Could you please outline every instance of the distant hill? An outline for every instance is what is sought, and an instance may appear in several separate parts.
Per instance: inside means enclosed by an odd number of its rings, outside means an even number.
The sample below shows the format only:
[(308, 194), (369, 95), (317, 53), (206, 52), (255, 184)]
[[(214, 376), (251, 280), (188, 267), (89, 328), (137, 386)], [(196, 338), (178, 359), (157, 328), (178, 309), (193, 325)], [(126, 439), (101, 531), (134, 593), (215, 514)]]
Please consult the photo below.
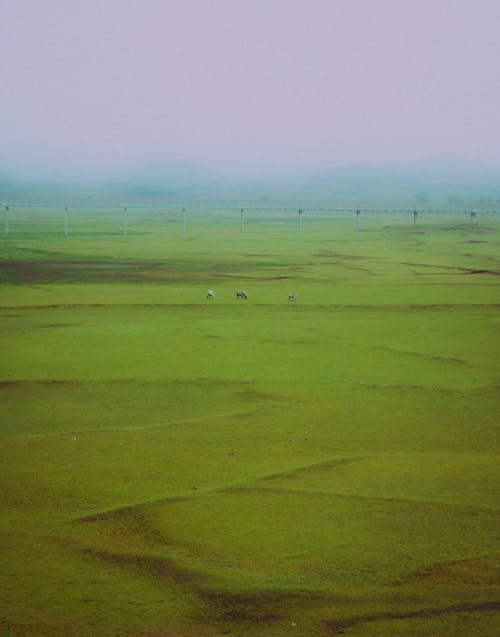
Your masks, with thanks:
[(217, 173), (197, 164), (179, 161), (165, 161), (161, 162), (150, 162), (142, 165), (116, 179), (110, 180), (101, 185), (103, 194), (111, 194), (118, 196), (156, 198), (180, 198), (192, 196), (198, 191), (222, 186), (223, 178)]
[(487, 201), (498, 203), (500, 199), (500, 170), (470, 162), (433, 161), (381, 166), (363, 165), (341, 166), (312, 173), (302, 180), (304, 187), (317, 193), (330, 196), (340, 201), (384, 201), (388, 204), (423, 205), (444, 205), (448, 203), (478, 203)]
[(186, 204), (198, 202), (243, 205), (350, 206), (367, 206), (436, 207), (455, 206), (500, 207), (500, 170), (472, 162), (434, 161), (381, 166), (367, 165), (347, 165), (284, 177), (263, 179), (231, 179), (204, 167), (186, 162), (156, 162), (140, 166), (114, 179), (87, 181), (47, 181), (0, 175), (0, 203), (17, 202), (119, 203)]

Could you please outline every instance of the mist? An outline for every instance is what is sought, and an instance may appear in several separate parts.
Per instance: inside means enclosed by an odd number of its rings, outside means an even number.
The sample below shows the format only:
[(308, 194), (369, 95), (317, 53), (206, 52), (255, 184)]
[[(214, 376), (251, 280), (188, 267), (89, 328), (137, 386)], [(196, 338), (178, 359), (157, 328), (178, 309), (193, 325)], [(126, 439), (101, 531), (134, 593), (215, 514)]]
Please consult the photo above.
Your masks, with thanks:
[(110, 0), (104, 1), (22, 0), (4, 4), (0, 10), (0, 67), (2, 83), (0, 106), (0, 174), (51, 180), (103, 180), (119, 178), (153, 164), (186, 165), (233, 180), (273, 178), (349, 165), (382, 166), (447, 159), (500, 168), (500, 81), (496, 68), (500, 50), (497, 29), (500, 19), (500, 4), (495, 0), (441, 0), (415, 3), (411, 0), (310, 1), (276, 0), (253, 2), (226, 0)]

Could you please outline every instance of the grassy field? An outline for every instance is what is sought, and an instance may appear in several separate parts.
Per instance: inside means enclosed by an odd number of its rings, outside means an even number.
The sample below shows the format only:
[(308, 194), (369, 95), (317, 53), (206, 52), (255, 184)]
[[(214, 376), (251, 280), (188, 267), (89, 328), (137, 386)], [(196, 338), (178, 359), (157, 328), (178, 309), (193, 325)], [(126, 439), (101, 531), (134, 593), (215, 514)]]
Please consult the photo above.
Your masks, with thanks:
[[(219, 636), (324, 637), (341, 633), (354, 636), (497, 636), (500, 628), (499, 399), (500, 218), (486, 215), (472, 223), (463, 215), (421, 215), (416, 226), (407, 214), (364, 215), (359, 232), (349, 216), (306, 216), (300, 233), (295, 214), (248, 213), (244, 233), (240, 233), (239, 212), (190, 212), (185, 235), (179, 214), (149, 211), (130, 213), (124, 237), (121, 211), (71, 211), (68, 236), (64, 236), (61, 210), (21, 210), (11, 213), (9, 235), (0, 236), (0, 416), (2, 513), (0, 517), (0, 631), (25, 637), (215, 637)], [(237, 289), (248, 291), (248, 302), (235, 299)], [(216, 290), (215, 302), (205, 299), (209, 288)], [(287, 301), (289, 291), (299, 294), (296, 302)]]

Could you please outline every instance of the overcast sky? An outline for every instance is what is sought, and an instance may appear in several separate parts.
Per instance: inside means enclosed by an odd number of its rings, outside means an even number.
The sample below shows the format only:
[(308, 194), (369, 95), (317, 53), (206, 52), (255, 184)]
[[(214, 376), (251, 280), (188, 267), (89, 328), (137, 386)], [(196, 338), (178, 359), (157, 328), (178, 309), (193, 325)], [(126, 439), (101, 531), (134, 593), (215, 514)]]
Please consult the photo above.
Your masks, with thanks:
[(282, 172), (314, 169), (348, 163), (387, 163), (437, 158), (475, 160), (500, 165), (500, 0), (0, 0), (0, 172), (23, 168), (107, 174), (153, 160), (191, 160), (224, 172)]

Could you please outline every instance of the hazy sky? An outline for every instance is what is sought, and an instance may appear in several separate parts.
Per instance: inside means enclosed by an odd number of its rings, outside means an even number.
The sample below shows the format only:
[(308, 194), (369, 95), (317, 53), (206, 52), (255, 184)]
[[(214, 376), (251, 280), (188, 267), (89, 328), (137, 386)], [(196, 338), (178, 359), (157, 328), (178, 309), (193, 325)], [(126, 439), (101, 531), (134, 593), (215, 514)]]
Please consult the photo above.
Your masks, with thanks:
[(151, 160), (189, 159), (225, 172), (250, 170), (256, 172), (313, 169), (347, 163), (379, 163), (438, 158), (477, 160), (500, 165), (500, 0), (0, 0), (0, 172), (27, 167), (109, 173)]

